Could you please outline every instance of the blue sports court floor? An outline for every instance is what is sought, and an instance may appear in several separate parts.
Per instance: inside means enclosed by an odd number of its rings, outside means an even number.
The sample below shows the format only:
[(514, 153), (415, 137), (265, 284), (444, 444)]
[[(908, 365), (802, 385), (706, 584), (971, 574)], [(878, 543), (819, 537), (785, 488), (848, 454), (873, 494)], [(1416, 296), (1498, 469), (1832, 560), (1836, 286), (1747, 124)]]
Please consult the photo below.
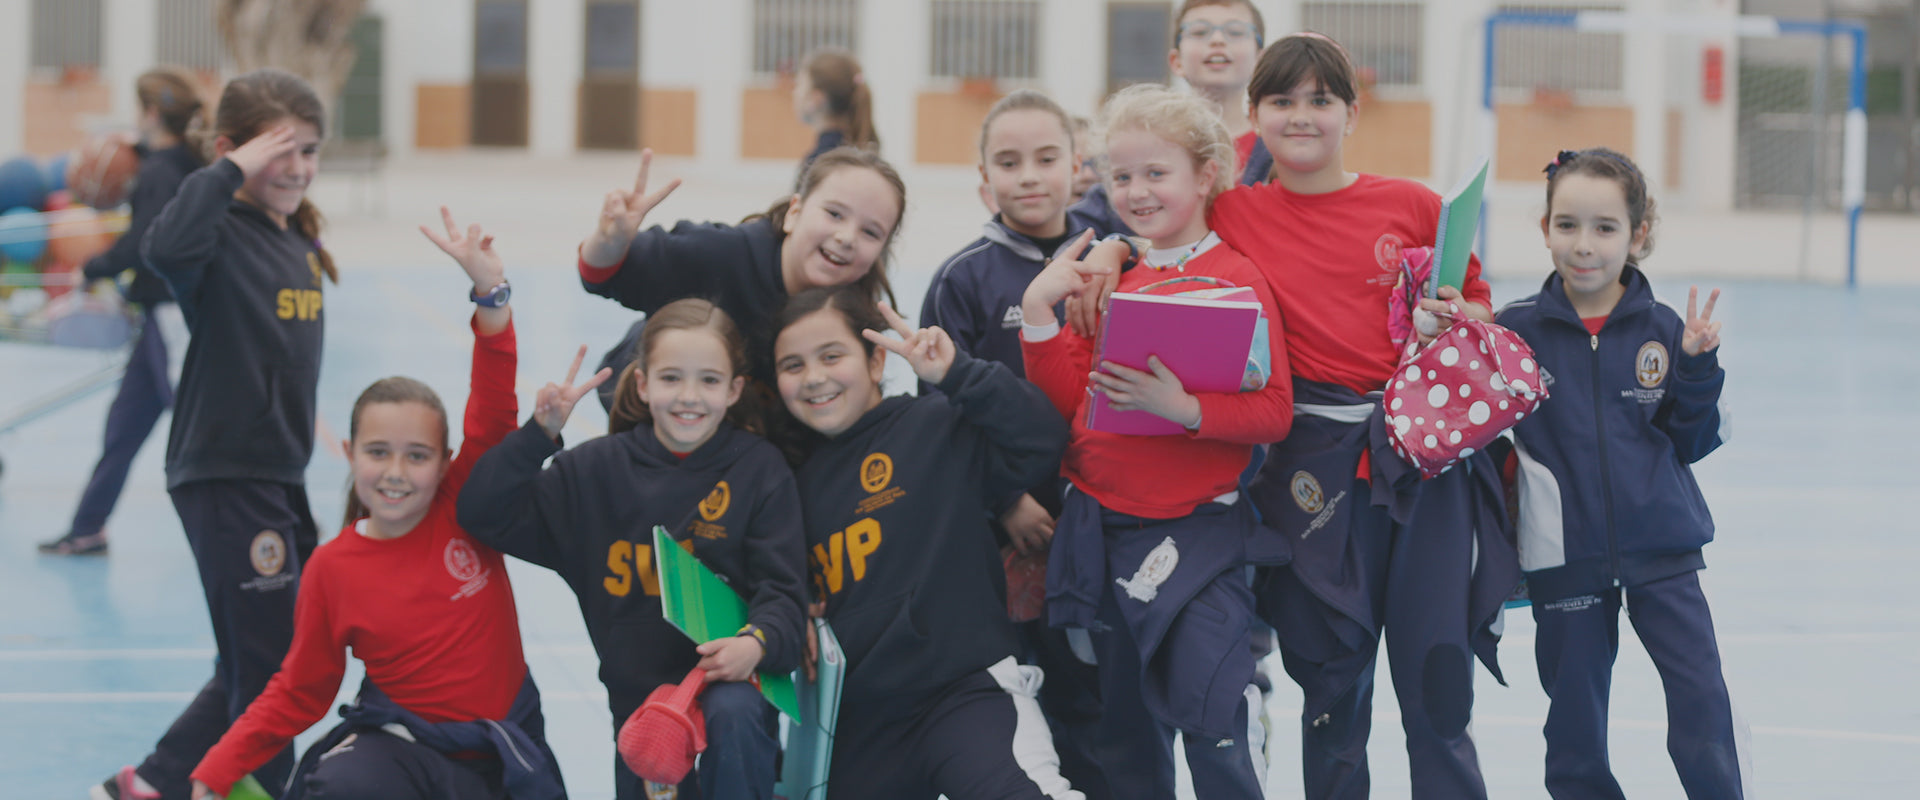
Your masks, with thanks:
[[(1805, 284), (1733, 283), (1721, 301), (1735, 439), (1697, 469), (1720, 528), (1704, 573), (1734, 699), (1751, 726), (1757, 798), (1920, 797), (1920, 604), (1912, 600), (1920, 547), (1911, 504), (1920, 487), (1913, 470), (1920, 374), (1912, 343), (1920, 326), (1920, 288), (1846, 290)], [(88, 785), (142, 756), (208, 675), (214, 650), (195, 570), (162, 483), (163, 429), (142, 453), (110, 529), (113, 553), (105, 558), (39, 557), (33, 543), (62, 532), (95, 456), (109, 392), (99, 392), (0, 440), (0, 745), (0, 797), (79, 798)], [(319, 409), (338, 439), (354, 395), (377, 377), (402, 372), (428, 381), (455, 410), (463, 403), (468, 339), (460, 274), (424, 249), (412, 268), (356, 269), (327, 297), (328, 337)], [(519, 565), (512, 571), (529, 659), (546, 699), (550, 733), (575, 798), (610, 796), (611, 731), (588, 642), (571, 596), (553, 575)], [(1503, 688), (1482, 671), (1474, 730), (1493, 797), (1541, 798), (1543, 697), (1532, 666), (1532, 619), (1524, 612), (1510, 616), (1502, 660), (1512, 685)], [(631, 318), (612, 303), (583, 294), (563, 264), (515, 270), (523, 405), (539, 384), (562, 373), (574, 345), (590, 343), (596, 358)], [(1664, 750), (1664, 707), (1652, 665), (1629, 635), (1618, 663), (1614, 692), (1613, 760), (1621, 781), (1635, 798), (1682, 797)], [(0, 344), (0, 417), (101, 362), (100, 355)], [(1295, 693), (1275, 664), (1273, 790), (1276, 797), (1299, 797)], [(1409, 793), (1395, 702), (1377, 698), (1373, 782), (1381, 798)], [(324, 530), (338, 524), (345, 477), (344, 461), (322, 448), (308, 472), (313, 509)], [(599, 433), (605, 416), (583, 405), (570, 434), (576, 440)], [(916, 308), (926, 275), (903, 276), (903, 305)], [(1533, 290), (1533, 281), (1495, 284), (1501, 302)], [(1661, 281), (1663, 295), (1684, 302), (1686, 283)]]

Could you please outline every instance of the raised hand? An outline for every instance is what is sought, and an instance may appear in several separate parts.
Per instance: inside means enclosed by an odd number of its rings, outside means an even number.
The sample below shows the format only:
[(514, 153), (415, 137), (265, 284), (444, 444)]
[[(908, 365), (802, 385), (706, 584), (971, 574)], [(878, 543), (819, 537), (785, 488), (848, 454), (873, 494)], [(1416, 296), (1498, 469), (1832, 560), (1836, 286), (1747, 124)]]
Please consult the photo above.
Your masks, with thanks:
[(227, 152), (224, 157), (240, 168), (246, 178), (251, 178), (268, 164), (293, 152), (299, 146), (293, 125), (281, 125), (260, 133), (245, 143)]
[(601, 267), (610, 266), (624, 258), (627, 249), (640, 228), (645, 216), (682, 183), (678, 177), (668, 182), (666, 186), (650, 194), (647, 192), (652, 154), (651, 149), (644, 149), (641, 154), (641, 164), (632, 191), (615, 189), (605, 195), (597, 226), (594, 232), (582, 246), (582, 256), (589, 264)]
[(541, 388), (536, 396), (534, 414), (535, 420), (551, 439), (558, 441), (562, 430), (575, 405), (580, 398), (590, 393), (611, 375), (611, 370), (604, 368), (595, 373), (583, 384), (576, 387), (573, 383), (587, 353), (587, 346), (581, 345), (567, 373), (564, 383), (558, 384), (550, 382)]
[[(1116, 270), (1117, 262), (1112, 257), (1106, 243), (1087, 251), (1094, 233), (1088, 230), (1074, 239), (1055, 256), (1029, 284), (1023, 296), (1023, 318), (1028, 325), (1045, 325), (1057, 321), (1052, 308), (1064, 298), (1079, 295), (1097, 287), (1102, 277)], [(1116, 244), (1123, 252), (1125, 246)]]
[(956, 357), (956, 349), (949, 335), (942, 329), (936, 326), (916, 330), (909, 325), (886, 303), (878, 303), (879, 309), (890, 327), (901, 339), (892, 339), (877, 331), (863, 329), (862, 334), (868, 340), (905, 359), (917, 377), (929, 384), (938, 384), (943, 380)]
[(1098, 370), (1090, 374), (1090, 381), (1107, 396), (1112, 407), (1117, 410), (1140, 410), (1149, 412), (1192, 429), (1200, 424), (1201, 409), (1197, 398), (1185, 391), (1181, 381), (1155, 356), (1149, 356), (1149, 371), (1136, 370), (1113, 362), (1102, 361)]
[(1698, 286), (1690, 287), (1681, 348), (1686, 355), (1693, 356), (1716, 349), (1719, 345), (1722, 323), (1710, 320), (1721, 290), (1715, 288), (1710, 294), (1703, 309), (1697, 309)]
[(460, 231), (447, 207), (443, 205), (440, 209), (445, 232), (438, 233), (423, 224), (419, 230), (441, 250), (455, 260), (471, 279), (476, 293), (483, 293), (491, 290), (504, 280), (504, 264), (497, 252), (492, 248), (493, 237), (476, 224), (469, 225), (464, 233)]

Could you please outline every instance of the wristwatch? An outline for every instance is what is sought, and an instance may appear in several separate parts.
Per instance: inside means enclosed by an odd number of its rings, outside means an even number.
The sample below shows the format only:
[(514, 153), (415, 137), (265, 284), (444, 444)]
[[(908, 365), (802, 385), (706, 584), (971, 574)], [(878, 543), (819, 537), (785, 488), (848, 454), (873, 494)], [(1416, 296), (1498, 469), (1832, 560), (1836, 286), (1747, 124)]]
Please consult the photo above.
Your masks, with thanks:
[(480, 306), (490, 308), (498, 308), (507, 304), (511, 294), (510, 283), (504, 279), (484, 295), (475, 293), (470, 290), (470, 300)]

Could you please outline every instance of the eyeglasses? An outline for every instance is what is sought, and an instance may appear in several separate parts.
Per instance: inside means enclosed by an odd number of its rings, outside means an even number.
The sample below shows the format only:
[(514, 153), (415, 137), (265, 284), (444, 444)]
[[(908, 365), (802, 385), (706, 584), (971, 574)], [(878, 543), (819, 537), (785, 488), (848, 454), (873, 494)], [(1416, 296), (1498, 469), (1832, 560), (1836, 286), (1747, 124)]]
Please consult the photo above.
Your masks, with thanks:
[(1242, 41), (1254, 35), (1254, 29), (1249, 23), (1237, 20), (1230, 21), (1217, 25), (1204, 19), (1186, 23), (1179, 28), (1182, 39), (1197, 42), (1208, 40), (1217, 32), (1222, 33), (1228, 41)]

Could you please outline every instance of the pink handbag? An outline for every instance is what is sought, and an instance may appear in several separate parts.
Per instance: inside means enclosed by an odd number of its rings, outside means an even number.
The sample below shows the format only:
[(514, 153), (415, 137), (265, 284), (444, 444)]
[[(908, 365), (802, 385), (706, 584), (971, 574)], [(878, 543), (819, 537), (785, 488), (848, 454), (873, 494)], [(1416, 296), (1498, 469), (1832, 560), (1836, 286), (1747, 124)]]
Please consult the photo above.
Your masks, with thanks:
[[(1429, 479), (1443, 473), (1455, 463), (1479, 451), (1534, 410), (1549, 396), (1532, 350), (1516, 333), (1495, 324), (1462, 318), (1422, 349), (1408, 322), (1390, 326), (1407, 339), (1399, 367), (1386, 386), (1383, 400), (1389, 437), (1395, 452)], [(1408, 314), (1417, 304), (1417, 295), (1393, 304), (1396, 314)], [(1404, 286), (1425, 286), (1424, 276), (1407, 275)], [(1409, 274), (1425, 265), (1407, 265)]]

